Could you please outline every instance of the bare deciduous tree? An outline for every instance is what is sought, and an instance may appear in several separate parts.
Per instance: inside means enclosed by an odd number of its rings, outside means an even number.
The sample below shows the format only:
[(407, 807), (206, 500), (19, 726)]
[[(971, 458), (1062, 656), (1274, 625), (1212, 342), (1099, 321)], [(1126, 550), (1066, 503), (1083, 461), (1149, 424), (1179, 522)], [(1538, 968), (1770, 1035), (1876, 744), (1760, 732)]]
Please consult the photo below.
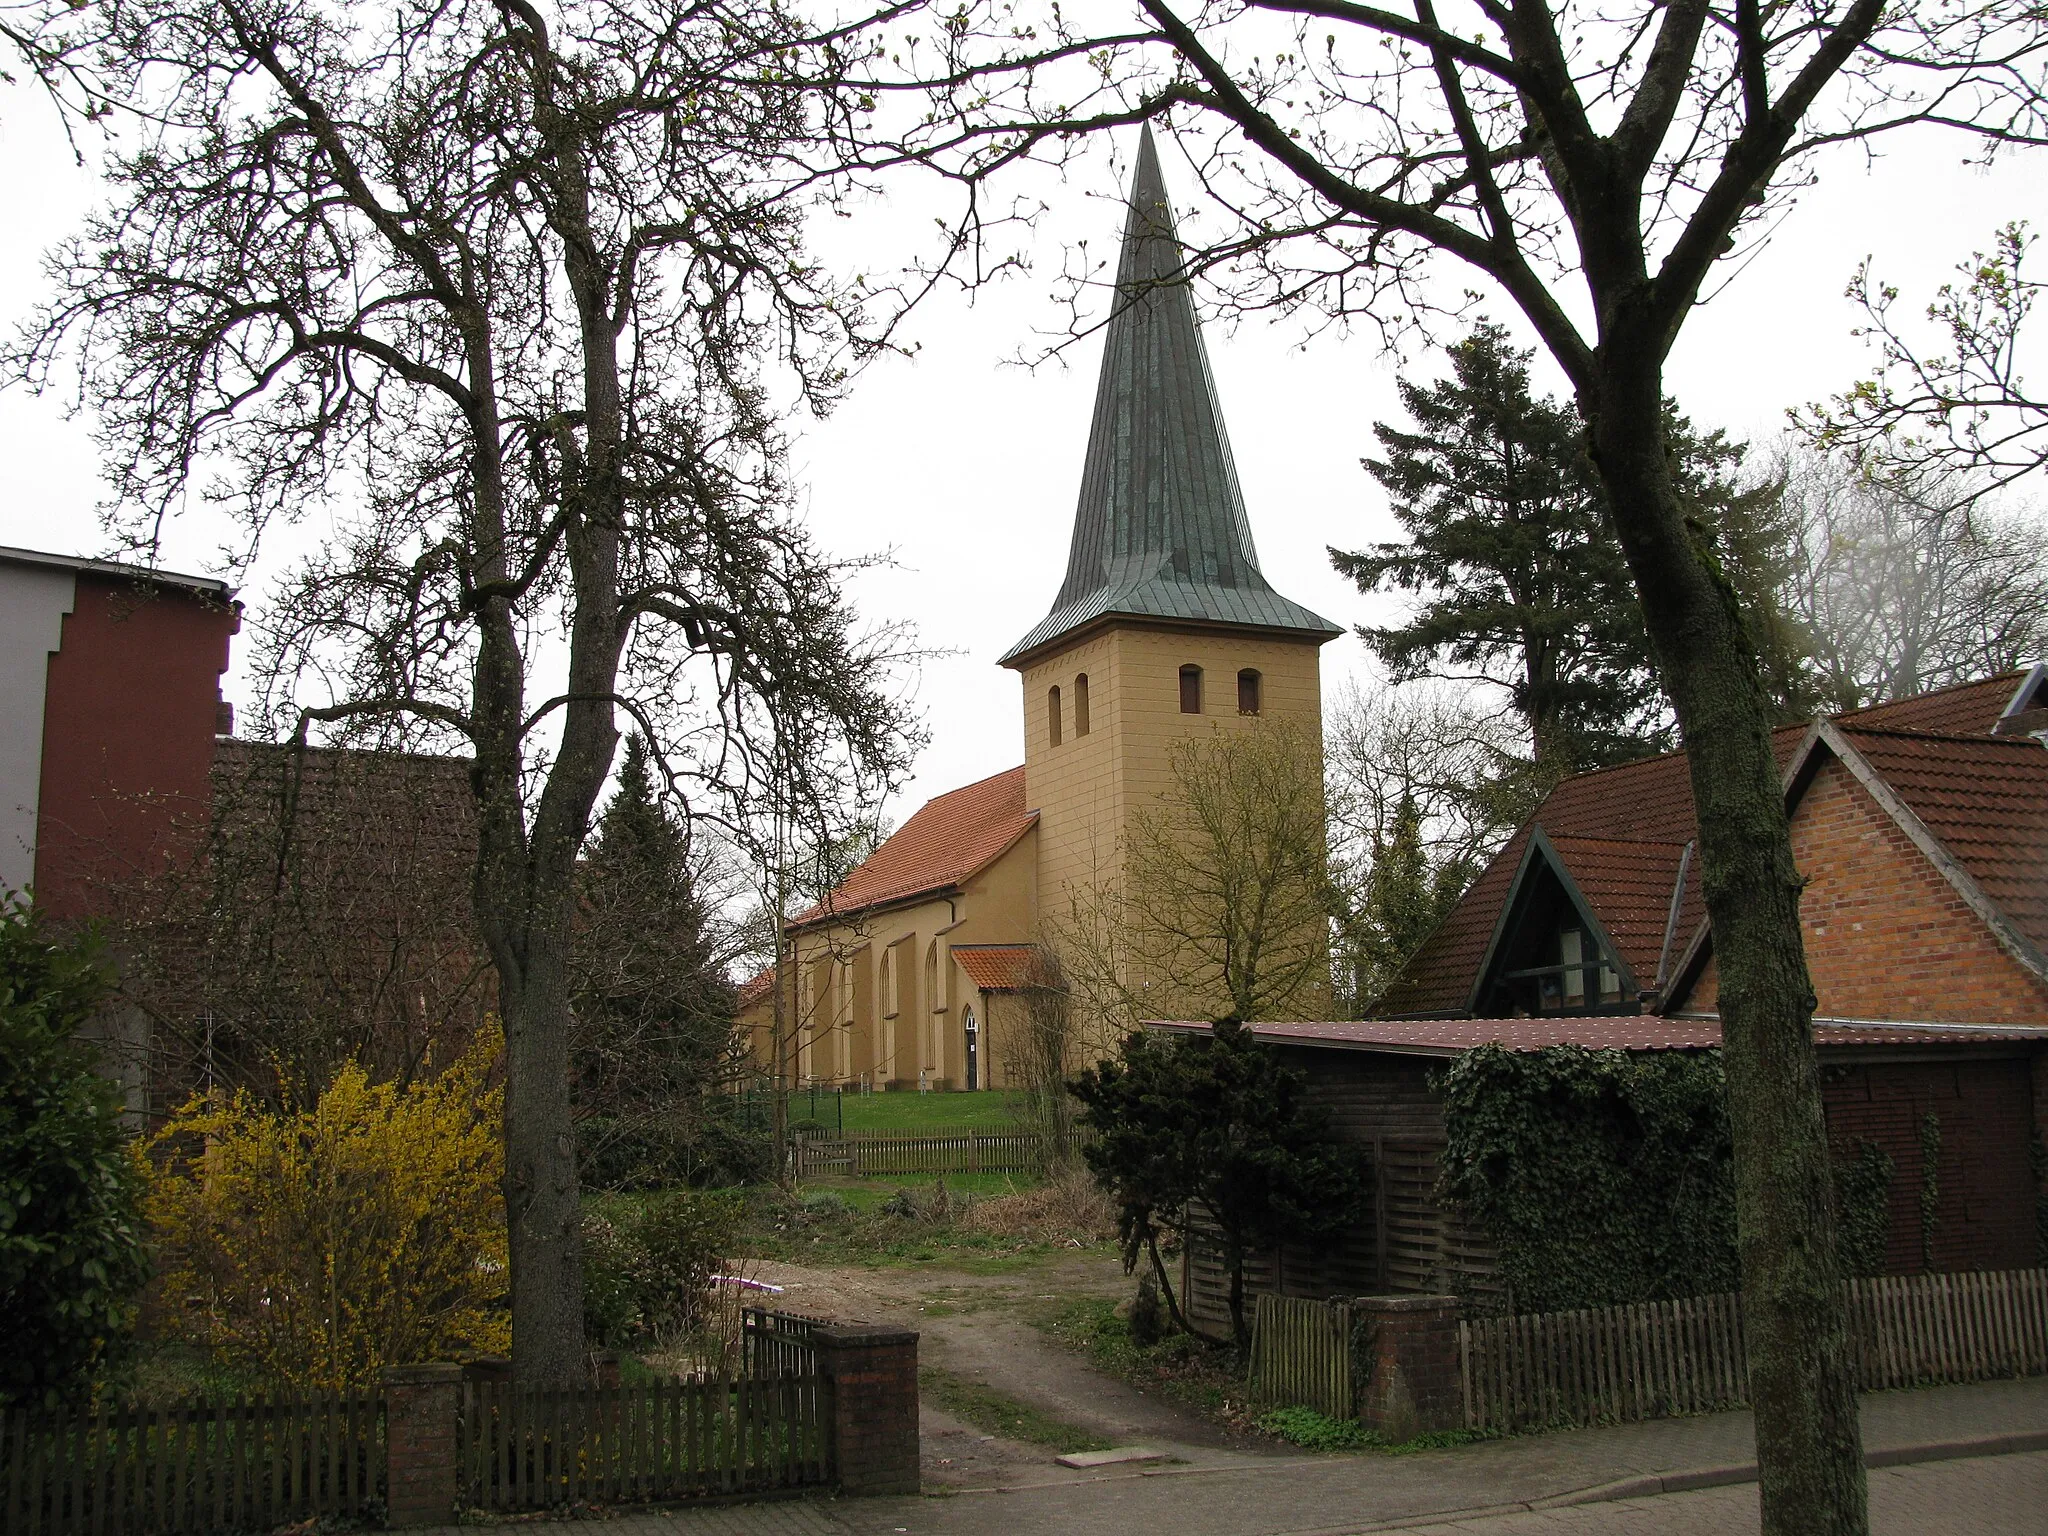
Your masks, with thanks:
[(1043, 917), (1091, 1046), (1106, 1048), (1143, 1018), (1236, 1018), (1266, 1020), (1322, 1016), (1329, 1008), (1329, 924), (1331, 901), (1319, 742), (1292, 721), (1266, 719), (1249, 728), (1187, 739), (1171, 747), (1171, 787), (1131, 815), (1113, 874), (1073, 893), (1068, 911)]
[(1007, 0), (946, 13), (946, 102), (905, 152), (947, 158), (954, 175), (983, 175), (1079, 135), (1156, 116), (1171, 121), (1226, 224), (1189, 256), (1187, 276), (1209, 273), (1238, 304), (1294, 311), (1325, 323), (1362, 319), (1393, 332), (1442, 309), (1465, 284), (1430, 281), (1444, 261), (1511, 301), (1574, 389), (1592, 458), (1642, 606), (1660, 678), (1688, 748), (1706, 898), (1721, 975), (1764, 1527), (1769, 1536), (1864, 1532), (1868, 1503), (1831, 1231), (1833, 1216), (1795, 868), (1770, 734), (1772, 708), (1731, 581), (1688, 521), (1664, 417), (1666, 362), (1687, 324), (1730, 270), (1723, 261), (1770, 229), (1822, 149), (1920, 124), (1965, 129), (1990, 144), (2048, 141), (2041, 77), (2048, 23), (2033, 0), (1983, 0), (1944, 8), (1839, 0), (1793, 7), (1656, 0), (1613, 6), (1486, 0), (1441, 13), (1432, 0), (1404, 10), (1340, 0), (1136, 0), (1128, 11), (1075, 13), (1054, 5), (1021, 18)]
[(2045, 285), (2025, 272), (2025, 258), (2035, 239), (2022, 221), (2002, 227), (1990, 252), (1977, 252), (1957, 269), (1961, 282), (1944, 283), (1925, 307), (1924, 317), (1934, 336), (1931, 346), (1900, 319), (1897, 288), (1876, 278), (1867, 260), (1847, 290), (1865, 313), (1860, 333), (1875, 344), (1880, 354), (1876, 371), (1827, 404), (1812, 405), (1794, 417), (1801, 429), (1824, 450), (1845, 450), (1875, 476), (1912, 483), (1964, 473), (1965, 480), (1948, 484), (1973, 496), (2033, 477), (2048, 460), (2048, 395), (2028, 386), (2024, 372), (2025, 324)]
[(480, 847), (473, 890), (507, 1032), (506, 1162), (516, 1374), (527, 1383), (576, 1379), (586, 1368), (568, 1063), (574, 873), (594, 804), (611, 768), (622, 709), (644, 729), (671, 784), (738, 821), (780, 742), (783, 801), (801, 808), (892, 777), (906, 760), (883, 651), (856, 636), (840, 571), (816, 553), (788, 511), (776, 399), (828, 406), (854, 363), (880, 342), (874, 295), (829, 275), (802, 252), (822, 113), (790, 73), (806, 41), (793, 17), (765, 0), (685, 6), (654, 0), (457, 0), (447, 5), (347, 7), (316, 0), (112, 0), (90, 11), (98, 77), (135, 114), (105, 168), (111, 205), (51, 258), (58, 291), (11, 353), (11, 371), (39, 386), (70, 361), (98, 425), (121, 532), (141, 548), (189, 498), (216, 504), (254, 538), (333, 520), (261, 609), (258, 670), (272, 727), (287, 735), (459, 746), (470, 759)]
[(1957, 474), (1880, 479), (1835, 455), (1794, 451), (1783, 459), (1786, 535), (1784, 609), (1805, 630), (1818, 690), (1832, 709), (1846, 710), (1905, 697), (1991, 674), (2048, 656), (2048, 536), (2033, 520), (1981, 502)]

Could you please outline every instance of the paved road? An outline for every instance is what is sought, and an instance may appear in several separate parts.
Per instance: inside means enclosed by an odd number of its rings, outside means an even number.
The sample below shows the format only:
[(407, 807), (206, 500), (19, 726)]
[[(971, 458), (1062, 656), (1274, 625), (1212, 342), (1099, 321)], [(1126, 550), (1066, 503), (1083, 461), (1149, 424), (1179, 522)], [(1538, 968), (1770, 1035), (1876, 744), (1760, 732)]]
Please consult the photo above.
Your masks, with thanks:
[[(1241, 1536), (1254, 1530), (1276, 1536), (1526, 1536), (1752, 1536), (1759, 1528), (1754, 1484), (1537, 1511), (1519, 1510), (1393, 1526), (1331, 1522), (1281, 1533), (1260, 1522), (1246, 1523), (1203, 1493), (1205, 1478), (1179, 1478), (1170, 1525), (1125, 1520), (1125, 1531), (1162, 1530), (1173, 1536)], [(605, 1526), (608, 1536), (946, 1536), (963, 1531), (999, 1531), (1019, 1536), (1097, 1528), (1093, 1519), (1077, 1525), (1068, 1501), (1022, 1500), (998, 1494), (886, 1503), (888, 1508), (849, 1501), (809, 1501), (634, 1516)], [(1874, 1536), (2038, 1536), (2048, 1525), (2048, 1451), (1889, 1468), (1871, 1473)], [(1124, 1503), (1105, 1487), (1096, 1492), (1108, 1506)]]
[[(1874, 1471), (1870, 1477), (1873, 1536), (2037, 1536), (2048, 1527), (2048, 1452), (1922, 1464)], [(1558, 1510), (1520, 1512), (1392, 1528), (1400, 1536), (1643, 1536), (1750, 1536), (1759, 1529), (1755, 1486), (1745, 1485), (1641, 1499), (1582, 1505)]]

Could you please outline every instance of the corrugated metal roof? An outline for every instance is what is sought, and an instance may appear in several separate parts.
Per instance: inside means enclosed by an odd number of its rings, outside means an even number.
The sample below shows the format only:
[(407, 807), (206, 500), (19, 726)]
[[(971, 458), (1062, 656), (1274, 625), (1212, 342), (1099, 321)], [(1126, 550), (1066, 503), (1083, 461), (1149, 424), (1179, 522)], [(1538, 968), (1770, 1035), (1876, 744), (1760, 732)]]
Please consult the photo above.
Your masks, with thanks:
[(1100, 619), (1116, 616), (1252, 626), (1327, 640), (1342, 630), (1274, 591), (1261, 572), (1214, 385), (1183, 271), (1183, 258), (1149, 126), (1141, 137), (1116, 285), (1116, 307), (1108, 325), (1067, 573), (1050, 613), (1001, 659), (1006, 666)]
[[(1513, 1051), (1530, 1052), (1558, 1046), (1635, 1051), (1706, 1049), (1722, 1044), (1719, 1019), (1643, 1016), (1400, 1021), (1390, 1020), (1255, 1023), (1249, 1027), (1257, 1038), (1278, 1044), (1446, 1056), (1492, 1043)], [(1932, 1024), (1815, 1021), (1815, 1040), (1818, 1047), (2027, 1043), (2048, 1040), (2048, 1028), (1976, 1027)], [(1211, 1024), (1193, 1021), (1147, 1021), (1147, 1027), (1192, 1033), (1207, 1032)]]

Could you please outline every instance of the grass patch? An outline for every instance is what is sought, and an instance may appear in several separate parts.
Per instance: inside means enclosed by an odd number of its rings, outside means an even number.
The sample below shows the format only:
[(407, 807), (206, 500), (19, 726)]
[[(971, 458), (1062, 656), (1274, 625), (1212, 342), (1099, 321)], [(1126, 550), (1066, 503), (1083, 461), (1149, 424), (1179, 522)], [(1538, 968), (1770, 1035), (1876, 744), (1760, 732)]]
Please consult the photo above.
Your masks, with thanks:
[(797, 1198), (771, 1188), (750, 1190), (740, 1236), (746, 1257), (814, 1266), (942, 1267), (980, 1274), (1005, 1274), (1025, 1270), (1063, 1251), (1062, 1243), (1035, 1232), (1020, 1235), (979, 1230), (961, 1221), (970, 1198), (993, 1198), (1030, 1185), (1006, 1175), (981, 1175), (983, 1194), (976, 1194), (968, 1181), (976, 1176), (947, 1176), (944, 1204), (937, 1199), (936, 1181), (840, 1181), (829, 1186), (809, 1185)]
[(1132, 1337), (1127, 1322), (1115, 1316), (1115, 1302), (1105, 1299), (1075, 1299), (1031, 1319), (1045, 1334), (1084, 1355), (1097, 1369), (1125, 1380), (1147, 1392), (1160, 1394), (1228, 1425), (1241, 1428), (1247, 1425), (1243, 1383), (1232, 1348), (1213, 1346), (1187, 1335), (1174, 1335), (1151, 1345), (1139, 1345)]
[(986, 1384), (970, 1381), (930, 1366), (919, 1370), (920, 1389), (946, 1411), (985, 1433), (1014, 1441), (1043, 1446), (1060, 1453), (1111, 1449), (1112, 1442), (1029, 1406)]
[(269, 1385), (260, 1374), (223, 1364), (204, 1348), (178, 1339), (140, 1342), (110, 1375), (107, 1384), (111, 1398), (144, 1407), (165, 1407), (192, 1397), (224, 1399), (265, 1389)]
[(1311, 1451), (1333, 1452), (1367, 1450), (1396, 1454), (1453, 1448), (1499, 1437), (1495, 1431), (1460, 1429), (1422, 1432), (1406, 1442), (1393, 1443), (1356, 1420), (1339, 1420), (1307, 1407), (1292, 1407), (1269, 1410), (1255, 1421), (1257, 1429)]
[[(1017, 1097), (1003, 1091), (917, 1093), (913, 1090), (864, 1094), (845, 1094), (836, 1112), (830, 1104), (822, 1108), (818, 1119), (829, 1128), (837, 1128), (840, 1113), (847, 1131), (902, 1131), (912, 1133), (931, 1130), (970, 1128), (993, 1131), (1020, 1128)], [(801, 1099), (793, 1101), (792, 1115), (796, 1113)]]

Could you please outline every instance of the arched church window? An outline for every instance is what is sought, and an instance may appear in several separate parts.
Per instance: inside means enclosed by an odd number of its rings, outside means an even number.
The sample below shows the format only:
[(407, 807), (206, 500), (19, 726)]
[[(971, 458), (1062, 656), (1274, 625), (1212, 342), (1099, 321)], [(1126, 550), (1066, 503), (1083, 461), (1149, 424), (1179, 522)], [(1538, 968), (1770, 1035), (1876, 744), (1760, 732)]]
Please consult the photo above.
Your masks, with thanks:
[(1241, 715), (1258, 715), (1261, 711), (1261, 675), (1258, 670), (1248, 668), (1239, 671), (1237, 675), (1238, 710)]
[(1057, 747), (1062, 742), (1061, 693), (1059, 687), (1055, 685), (1048, 690), (1048, 714), (1050, 741), (1051, 745)]
[(1089, 681), (1086, 673), (1076, 675), (1074, 686), (1074, 732), (1077, 737), (1089, 735), (1090, 727), (1089, 698)]
[(1179, 668), (1180, 709), (1182, 713), (1199, 714), (1203, 711), (1202, 688), (1202, 669), (1198, 666), (1190, 664)]

